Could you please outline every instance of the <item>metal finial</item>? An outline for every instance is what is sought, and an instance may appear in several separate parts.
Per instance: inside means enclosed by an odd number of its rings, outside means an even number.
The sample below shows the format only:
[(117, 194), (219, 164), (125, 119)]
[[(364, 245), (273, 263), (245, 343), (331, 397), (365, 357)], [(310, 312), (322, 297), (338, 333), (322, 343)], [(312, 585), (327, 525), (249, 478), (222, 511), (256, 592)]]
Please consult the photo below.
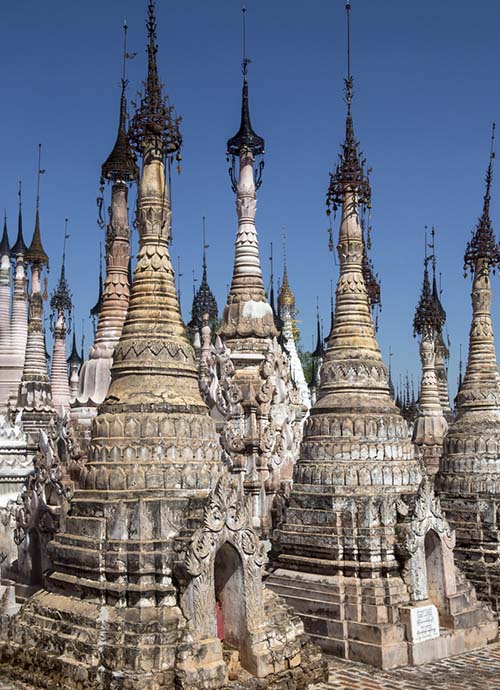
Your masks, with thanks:
[(36, 205), (36, 209), (39, 210), (40, 190), (40, 176), (45, 173), (45, 169), (41, 169), (41, 152), (42, 146), (40, 143), (38, 146), (38, 158), (37, 181), (37, 186)]
[(347, 77), (345, 82), (346, 101), (348, 106), (348, 110), (349, 114), (352, 101), (352, 87), (353, 83), (351, 73), (351, 51), (350, 28), (350, 15), (351, 5), (349, 1), (346, 4), (347, 32)]
[(485, 207), (487, 203), (488, 211), (491, 197), (491, 186), (493, 174), (493, 161), (495, 157), (494, 145), (495, 141), (495, 131), (496, 125), (493, 121), (492, 126), (490, 152), (489, 163), (486, 176), (486, 178)]
[(22, 204), (22, 180), (19, 180), (18, 185), (18, 196), (19, 200), (18, 202), (19, 210), (19, 214), (21, 214)]
[(70, 234), (67, 232), (68, 228), (69, 219), (65, 217), (64, 235), (63, 244), (63, 248), (62, 263), (63, 267), (65, 266), (66, 246), (66, 242), (68, 238), (69, 240)]
[(181, 258), (179, 254), (177, 257), (177, 267), (178, 265), (177, 274), (177, 279), (178, 277), (177, 283), (178, 287), (177, 291), (178, 295), (178, 300), (180, 304), (181, 298), (181, 293), (180, 280), (183, 275), (181, 272)]
[(243, 51), (242, 70), (245, 80), (247, 75), (248, 65), (251, 61), (247, 56), (246, 45), (246, 14), (247, 10), (245, 5), (243, 5), (242, 10), (242, 31)]
[(181, 118), (175, 115), (173, 107), (169, 102), (168, 98), (163, 92), (163, 87), (158, 75), (157, 58), (158, 49), (156, 35), (156, 21), (154, 0), (150, 0), (148, 6), (147, 30), (148, 34), (148, 72), (143, 94), (139, 94), (140, 102), (131, 121), (129, 131), (129, 138), (132, 145), (138, 153), (143, 154), (147, 148), (153, 147), (156, 152), (168, 158), (175, 157), (179, 164), (181, 159), (180, 150), (182, 143), (182, 137), (179, 127)]
[(346, 136), (335, 172), (330, 173), (330, 182), (327, 194), (327, 216), (332, 210), (336, 212), (339, 206), (343, 205), (345, 192), (355, 193), (358, 205), (369, 207), (371, 198), (371, 189), (368, 177), (369, 171), (365, 171), (365, 161), (359, 149), (359, 142), (356, 141), (351, 110), (353, 81), (350, 69), (350, 12), (351, 6), (348, 1), (346, 5), (347, 15), (347, 42), (348, 64), (348, 75), (344, 81), (347, 107), (346, 128)]
[(282, 229), (282, 233), (283, 253), (283, 257), (284, 271), (286, 274), (287, 266), (287, 241), (286, 232), (286, 228), (283, 224)]
[(126, 82), (126, 71), (127, 49), (127, 35), (128, 27), (127, 22), (128, 21), (124, 20), (123, 29), (123, 55), (122, 78), (122, 84)]
[(203, 247), (203, 269), (206, 270), (206, 251), (209, 247), (209, 246), (206, 242), (206, 218), (204, 215), (202, 218), (202, 225)]
[(500, 267), (500, 247), (495, 238), (490, 217), (491, 188), (493, 176), (493, 161), (495, 157), (494, 145), (495, 139), (495, 123), (492, 123), (492, 128), (490, 152), (488, 165), (485, 179), (486, 185), (484, 197), (482, 213), (478, 221), (476, 228), (472, 233), (472, 237), (467, 246), (464, 258), (464, 278), (468, 269), (473, 273), (476, 268), (476, 264), (478, 260), (486, 261), (488, 266), (495, 271), (496, 268)]

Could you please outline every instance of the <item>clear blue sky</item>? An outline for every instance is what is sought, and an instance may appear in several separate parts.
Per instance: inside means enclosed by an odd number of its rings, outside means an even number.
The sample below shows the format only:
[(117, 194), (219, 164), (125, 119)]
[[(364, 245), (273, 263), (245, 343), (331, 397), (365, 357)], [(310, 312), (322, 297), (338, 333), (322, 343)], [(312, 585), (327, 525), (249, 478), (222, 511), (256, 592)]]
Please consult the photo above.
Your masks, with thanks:
[[(421, 287), (424, 225), (436, 225), (438, 256), (452, 348), (450, 383), (454, 395), (460, 341), (466, 345), (470, 318), (470, 280), (462, 279), (463, 250), (481, 209), (491, 121), (500, 118), (500, 3), (496, 0), (420, 0), (416, 2), (352, 0), (352, 68), (355, 81), (354, 115), (356, 132), (373, 173), (373, 263), (382, 280), (383, 307), (378, 337), (385, 356), (392, 347), (394, 371), (418, 371), (417, 343), (412, 338), (411, 323)], [(96, 301), (99, 242), (104, 236), (95, 223), (100, 166), (114, 144), (118, 104), (123, 19), (129, 23), (129, 49), (139, 55), (128, 63), (129, 93), (133, 97), (146, 73), (145, 0), (87, 0), (83, 3), (60, 0), (4, 2), (0, 5), (0, 81), (2, 92), (0, 139), (0, 205), (7, 208), (11, 239), (16, 227), (17, 179), (23, 178), (26, 239), (30, 239), (34, 218), (37, 143), (44, 145), (41, 215), (44, 244), (51, 257), (50, 289), (54, 287), (60, 268), (64, 217), (70, 217), (67, 269), (76, 307), (78, 336), (85, 316), (88, 344), (91, 328), (87, 313)], [(344, 133), (345, 15), (343, 0), (247, 0), (251, 112), (255, 130), (266, 139), (266, 165), (258, 205), (257, 221), (266, 282), (269, 274), (269, 242), (274, 241), (278, 274), (281, 268), (281, 226), (287, 228), (289, 273), (300, 313), (303, 345), (309, 349), (314, 330), (316, 295), (328, 326), (330, 281), (337, 276), (333, 255), (328, 252), (324, 203), (329, 171), (333, 168)], [(231, 274), (236, 217), (225, 157), (225, 142), (239, 126), (241, 75), (241, 2), (234, 0), (158, 0), (159, 72), (183, 122), (183, 169), (173, 186), (174, 237), (173, 262), (181, 255), (183, 315), (188, 321), (192, 292), (192, 268), (199, 277), (202, 251), (201, 218), (207, 216), (209, 280), (222, 309)], [(492, 219), (500, 231), (498, 170), (493, 187)], [(500, 289), (495, 278), (494, 314), (500, 339)]]

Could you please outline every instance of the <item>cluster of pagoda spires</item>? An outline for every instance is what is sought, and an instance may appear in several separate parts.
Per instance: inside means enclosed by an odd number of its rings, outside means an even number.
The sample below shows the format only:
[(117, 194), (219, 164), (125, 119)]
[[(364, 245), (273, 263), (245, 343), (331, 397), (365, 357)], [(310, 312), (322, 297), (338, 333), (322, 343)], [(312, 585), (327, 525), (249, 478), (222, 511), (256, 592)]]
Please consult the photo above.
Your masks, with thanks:
[[(180, 124), (158, 78), (155, 5), (148, 0), (148, 75), (140, 102), (126, 132), (126, 78), (122, 79), (118, 133), (114, 148), (102, 167), (101, 188), (111, 183), (110, 219), (99, 218), (106, 233), (105, 267), (94, 312), (98, 322), (88, 360), (82, 364), (73, 331), (73, 351), (66, 359), (66, 336), (71, 327), (72, 303), (63, 259), (59, 281), (51, 299), (54, 348), (50, 383), (45, 352), (41, 271), (49, 263), (41, 243), (38, 196), (34, 236), (29, 248), (24, 244), (20, 203), (18, 238), (10, 249), (6, 226), (0, 245), (0, 309), (10, 327), (0, 334), (1, 367), (11, 362), (13, 394), (28, 429), (35, 431), (71, 402), (71, 417), (90, 431), (90, 451), (82, 467), (69, 521), (54, 541), (50, 592), (38, 591), (11, 626), (12, 640), (24, 640), (26, 620), (36, 620), (35, 635), (64, 651), (68, 667), (96, 664), (93, 645), (101, 644), (102, 631), (92, 620), (109, 606), (116, 614), (106, 638), (107, 653), (98, 663), (105, 683), (116, 671), (139, 674), (141, 685), (164, 651), (165, 611), (171, 614), (176, 632), (203, 610), (199, 625), (189, 629), (189, 646), (182, 641), (184, 672), (203, 666), (216, 609), (213, 580), (217, 564), (213, 549), (227, 519), (229, 531), (237, 533), (247, 518), (242, 553), (255, 557), (256, 529), (268, 536), (271, 532), (273, 503), (284, 483), (293, 494), (279, 521), (269, 587), (293, 595), (343, 592), (345, 574), (350, 581), (352, 606), (325, 606), (305, 615), (325, 622), (323, 615), (357, 623), (353, 640), (343, 626), (341, 644), (356, 646), (366, 624), (371, 636), (381, 621), (384, 632), (401, 624), (398, 607), (414, 605), (426, 565), (408, 559), (403, 573), (396, 546), (414, 518), (414, 504), (426, 497), (435, 503), (416, 522), (434, 521), (432, 529), (449, 529), (426, 479), (442, 466), (445, 493), (470, 464), (455, 464), (464, 432), (478, 436), (477, 452), (485, 451), (484, 425), (500, 428), (500, 383), (490, 317), (490, 270), (500, 266), (500, 251), (490, 220), (493, 148), (487, 172), (483, 211), (466, 251), (465, 264), (473, 274), (473, 319), (468, 366), (457, 397), (457, 420), (451, 414), (446, 377), (445, 313), (437, 286), (434, 230), (431, 255), (425, 255), (422, 291), (414, 319), (414, 334), (420, 337), (422, 376), (418, 403), (409, 380), (396, 391), (377, 342), (374, 310), (380, 306), (380, 288), (369, 255), (371, 189), (366, 165), (354, 134), (348, 1), (348, 67), (345, 85), (347, 108), (345, 137), (336, 171), (330, 175), (326, 212), (343, 209), (337, 245), (340, 267), (335, 301), (331, 296), (331, 325), (325, 339), (318, 313), (316, 347), (313, 353), (313, 405), (291, 463), (286, 442), (292, 443), (312, 401), (295, 345), (297, 312), (286, 261), (276, 307), (273, 284), (268, 298), (264, 287), (255, 219), (257, 192), (262, 180), (264, 141), (251, 126), (248, 89), (248, 58), (244, 53), (241, 126), (227, 144), (230, 182), (235, 193), (238, 223), (232, 280), (215, 347), (204, 341), (203, 357), (196, 361), (182, 320), (169, 251), (171, 216), (164, 160), (181, 162)], [(199, 372), (216, 354), (225, 358), (230, 407), (220, 439), (214, 422), (216, 407), (200, 397)], [(218, 322), (218, 308), (208, 284), (204, 235), (201, 284), (193, 299), (191, 328), (195, 335)], [(250, 496), (241, 525), (237, 524), (239, 503), (230, 503), (227, 517), (212, 492), (215, 473), (226, 468), (243, 479), (237, 485)], [(67, 642), (69, 626), (59, 611), (82, 597), (92, 613), (78, 621), (87, 627), (84, 652)], [(132, 290), (127, 199), (129, 184), (138, 183), (137, 222), (141, 241)], [(205, 500), (217, 509), (213, 523), (205, 517), (200, 538), (191, 533), (199, 515), (175, 517), (191, 500), (199, 514)], [(171, 546), (180, 533), (192, 552), (172, 578)], [(474, 628), (492, 627), (468, 591), (463, 597), (475, 612)], [(262, 591), (261, 580), (241, 580), (239, 596), (245, 599)], [(145, 634), (129, 611), (146, 603), (149, 627)], [(258, 633), (272, 629), (272, 620), (261, 606)], [(401, 628), (397, 635), (401, 665), (409, 660)], [(32, 268), (28, 319), (25, 291), (27, 265)], [(124, 630), (131, 640), (130, 659), (122, 656)], [(449, 580), (455, 582), (452, 547), (448, 549)], [(316, 635), (325, 646), (333, 637), (330, 629)], [(16, 261), (11, 309), (10, 279), (11, 261)], [(245, 570), (260, 573), (259, 559)], [(23, 356), (11, 347), (25, 342)], [(301, 613), (314, 601), (304, 596)], [(175, 551), (176, 569), (185, 552)], [(98, 529), (89, 530), (93, 510)], [(222, 465), (220, 440), (227, 457)], [(468, 477), (459, 477), (465, 492)], [(141, 174), (135, 156), (142, 158)]]

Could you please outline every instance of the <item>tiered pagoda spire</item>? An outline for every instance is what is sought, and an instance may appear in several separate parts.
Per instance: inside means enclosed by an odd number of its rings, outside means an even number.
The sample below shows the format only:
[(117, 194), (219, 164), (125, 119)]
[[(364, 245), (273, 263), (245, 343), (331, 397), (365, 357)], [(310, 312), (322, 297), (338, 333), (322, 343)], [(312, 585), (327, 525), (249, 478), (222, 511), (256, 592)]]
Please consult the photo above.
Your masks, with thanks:
[(0, 413), (6, 412), (11, 390), (11, 382), (10, 380), (12, 373), (10, 329), (11, 331), (11, 270), (10, 247), (7, 226), (7, 218), (5, 213), (4, 219), (2, 236), (0, 244)]
[(58, 283), (51, 297), (50, 303), (51, 313), (51, 329), (54, 339), (51, 372), (51, 386), (53, 403), (59, 413), (68, 410), (71, 396), (68, 377), (66, 343), (66, 337), (71, 328), (72, 299), (65, 273), (66, 243), (68, 236), (67, 229), (68, 219), (66, 219), (64, 233), (64, 244), (60, 276)]
[(80, 368), (83, 362), (82, 357), (78, 351), (76, 343), (76, 336), (75, 329), (73, 329), (72, 349), (68, 358), (67, 362), (69, 369), (69, 383), (71, 400), (75, 399), (78, 393), (79, 383), (79, 376)]
[[(220, 336), (224, 346), (229, 350), (234, 373), (234, 384), (240, 392), (241, 400), (237, 415), (228, 420), (223, 433), (228, 436), (226, 447), (231, 456), (233, 472), (242, 473), (246, 492), (252, 496), (255, 524), (259, 526), (262, 534), (269, 534), (271, 530), (271, 506), (281, 481), (290, 481), (300, 432), (294, 433), (294, 428), (304, 413), (296, 394), (283, 350), (277, 340), (279, 334), (275, 321), (275, 314), (267, 298), (263, 282), (257, 232), (255, 223), (256, 194), (262, 180), (263, 160), (265, 148), (264, 139), (256, 133), (251, 124), (248, 85), (248, 60), (245, 43), (245, 26), (246, 10), (243, 9), (244, 31), (244, 44), (242, 68), (243, 78), (240, 129), (227, 143), (227, 154), (231, 183), (236, 196), (236, 207), (238, 219), (232, 280), (220, 328)], [(274, 409), (281, 394), (280, 411)], [(216, 400), (207, 399), (208, 405), (218, 404)], [(274, 394), (274, 386), (278, 387), (282, 393)]]
[(10, 338), (11, 344), (11, 360), (14, 377), (12, 390), (10, 392), (12, 405), (16, 404), (18, 387), (21, 380), (25, 357), (28, 332), (28, 312), (26, 288), (27, 284), (26, 271), (26, 257), (27, 247), (24, 241), (23, 230), (22, 201), (22, 185), (19, 181), (19, 193), (18, 228), (17, 238), (11, 249), (11, 257), (15, 265)]
[(44, 268), (49, 269), (49, 259), (43, 247), (41, 236), (40, 219), (40, 177), (42, 173), (41, 166), (41, 146), (39, 146), (35, 226), (31, 243), (25, 254), (25, 258), (31, 268), (31, 286), (29, 304), (29, 315), (27, 344), (23, 372), (17, 399), (17, 406), (22, 412), (23, 429), (30, 434), (30, 444), (36, 446), (38, 442), (38, 434), (40, 429), (47, 429), (54, 417), (55, 412), (52, 397), (51, 386), (48, 373), (46, 355), (46, 346), (43, 322), (43, 302), (47, 295), (42, 293), (42, 273)]
[(444, 446), (444, 453), (439, 478), (442, 500), (449, 520), (456, 529), (457, 539), (457, 556), (470, 579), (477, 585), (481, 596), (491, 603), (496, 611), (500, 611), (500, 532), (496, 521), (491, 516), (495, 516), (500, 493), (500, 472), (498, 466), (500, 447), (500, 376), (497, 363), (491, 314), (492, 292), (490, 274), (500, 267), (500, 246), (496, 239), (490, 215), (494, 152), (494, 124), (491, 148), (487, 170), (482, 212), (465, 251), (464, 270), (472, 273), (472, 320), (469, 337), (469, 348), (466, 370), (456, 398), (457, 419), (450, 427)]
[(313, 405), (317, 400), (320, 387), (321, 377), (321, 368), (322, 368), (325, 355), (324, 341), (321, 326), (321, 322), (319, 310), (319, 304), (317, 304), (316, 311), (316, 343), (315, 348), (312, 353), (312, 372), (310, 388), (311, 388), (311, 401)]
[[(307, 644), (299, 621), (292, 619), (279, 600), (263, 588), (260, 575), (265, 553), (252, 527), (251, 515), (237, 482), (232, 483), (223, 462), (216, 429), (200, 396), (194, 354), (181, 319), (169, 250), (170, 216), (164, 158), (177, 155), (181, 144), (178, 121), (159, 83), (156, 64), (156, 20), (153, 0), (148, 5), (148, 76), (145, 91), (131, 124), (131, 139), (142, 160), (137, 209), (139, 252), (125, 324), (114, 354), (109, 393), (92, 425), (88, 460), (83, 467), (64, 527), (51, 543), (50, 590), (40, 590), (27, 602), (9, 628), (12, 663), (29, 675), (35, 665), (45, 684), (48, 675), (57, 686), (74, 687), (82, 682), (91, 690), (110, 686), (119, 690), (150, 687), (217, 690), (227, 686), (228, 673), (218, 632), (218, 610), (226, 643), (239, 651), (240, 663), (251, 675), (272, 680), (281, 670), (290, 689), (303, 685), (304, 669), (294, 670), (308, 659), (307, 677), (314, 683), (324, 677), (316, 659), (303, 652)], [(68, 635), (68, 614), (84, 645)]]
[[(279, 335), (274, 323), (273, 312), (266, 297), (262, 276), (257, 233), (255, 223), (256, 201), (256, 191), (261, 183), (265, 146), (264, 139), (256, 134), (251, 124), (249, 105), (248, 84), (248, 65), (250, 61), (245, 52), (242, 65), (243, 77), (240, 130), (227, 142), (227, 157), (231, 162), (229, 171), (233, 190), (236, 194), (236, 206), (238, 217), (238, 228), (235, 244), (235, 253), (232, 282), (222, 319), (221, 334), (228, 342), (238, 338), (271, 338)], [(239, 177), (235, 176), (239, 160)]]
[[(434, 290), (430, 284), (428, 266), (429, 262), (434, 260), (434, 254), (428, 258), (427, 254), (424, 261), (424, 273), (422, 289), (420, 299), (416, 309), (414, 320), (414, 335), (420, 335), (420, 354), (422, 365), (422, 374), (418, 408), (418, 412), (413, 429), (413, 441), (421, 450), (424, 466), (429, 474), (434, 474), (438, 470), (444, 437), (448, 427), (441, 404), (437, 375), (435, 366), (438, 335), (442, 333), (445, 315)], [(427, 235), (425, 241), (427, 253)]]
[(218, 308), (216, 299), (208, 284), (207, 273), (206, 249), (209, 247), (206, 243), (205, 228), (205, 217), (203, 217), (203, 249), (202, 272), (202, 277), (199, 288), (194, 295), (191, 312), (191, 320), (188, 327), (196, 330), (199, 334), (204, 323), (203, 318), (206, 313), (209, 317), (209, 325), (213, 328), (218, 319)]
[(289, 283), (287, 265), (285, 255), (283, 271), (283, 277), (278, 297), (278, 309), (280, 321), (282, 324), (282, 343), (288, 357), (292, 379), (296, 386), (299, 392), (301, 401), (305, 408), (309, 409), (311, 405), (311, 395), (305, 377), (302, 365), (297, 350), (295, 340), (297, 327), (296, 322), (297, 312), (295, 298)]
[[(126, 129), (126, 95), (127, 81), (125, 77), (125, 66), (128, 53), (126, 44), (127, 28), (125, 23), (124, 30), (123, 64), (118, 127), (116, 139), (113, 149), (101, 167), (101, 194), (103, 194), (106, 180), (111, 184), (111, 199), (110, 216), (107, 224), (100, 215), (99, 225), (106, 231), (105, 252), (105, 280), (103, 286), (102, 269), (102, 261), (100, 262), (99, 291), (98, 301), (91, 312), (92, 317), (97, 323), (93, 344), (90, 349), (89, 359), (83, 364), (80, 372), (78, 393), (72, 404), (71, 417), (80, 424), (82, 429), (88, 429), (91, 421), (97, 412), (97, 408), (104, 400), (110, 384), (110, 373), (113, 354), (121, 334), (129, 302), (130, 290), (129, 272), (130, 252), (130, 232), (128, 216), (128, 185), (138, 181), (139, 173), (135, 156), (132, 151)], [(103, 196), (99, 199), (101, 208)]]
[[(364, 242), (359, 208), (370, 200), (370, 188), (354, 133), (351, 108), (352, 80), (350, 69), (349, 21), (351, 5), (347, 2), (348, 56), (346, 136), (337, 170), (331, 176), (327, 198), (329, 210), (343, 206), (337, 246), (340, 267), (336, 295), (334, 326), (328, 338), (318, 398), (306, 422), (300, 455), (294, 471), (293, 484), (281, 526), (275, 532), (272, 572), (265, 583), (298, 609), (314, 639), (328, 652), (387, 668), (415, 662), (413, 642), (403, 621), (420, 602), (431, 601), (448, 618), (451, 598), (456, 590), (454, 566), (450, 565), (439, 581), (441, 588), (439, 595), (426, 566), (426, 533), (433, 529), (442, 562), (453, 564), (452, 541), (430, 485), (422, 484), (421, 465), (415, 458), (408, 427), (390, 395), (387, 371), (376, 339), (369, 295), (363, 271)], [(482, 618), (483, 645), (487, 638), (489, 622)], [(437, 655), (447, 653), (444, 645)]]

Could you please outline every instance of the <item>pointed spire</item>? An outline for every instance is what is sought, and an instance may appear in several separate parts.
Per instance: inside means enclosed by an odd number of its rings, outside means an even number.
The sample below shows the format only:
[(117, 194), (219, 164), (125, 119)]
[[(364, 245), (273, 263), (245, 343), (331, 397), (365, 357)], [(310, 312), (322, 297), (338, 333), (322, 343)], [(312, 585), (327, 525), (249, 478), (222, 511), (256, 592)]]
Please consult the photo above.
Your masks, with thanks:
[(434, 334), (440, 333), (444, 322), (443, 314), (445, 310), (440, 309), (434, 295), (434, 291), (431, 288), (429, 277), (428, 265), (435, 255), (427, 256), (427, 231), (425, 231), (425, 244), (424, 273), (421, 293), (419, 301), (415, 312), (413, 324), (413, 334), (422, 336), (428, 331)]
[(464, 273), (469, 269), (472, 274), (476, 266), (476, 262), (480, 259), (484, 259), (492, 270), (500, 266), (500, 247), (495, 238), (491, 222), (490, 214), (491, 187), (493, 176), (493, 161), (495, 157), (494, 145), (495, 133), (495, 122), (492, 126), (491, 144), (489, 161), (485, 178), (486, 187), (484, 197), (482, 213), (478, 221), (475, 231), (473, 231), (472, 237), (467, 246), (464, 258)]
[(436, 262), (435, 235), (435, 227), (432, 225), (431, 232), (431, 238), (432, 258), (433, 279), (432, 282), (432, 295), (435, 305), (436, 310), (439, 315), (441, 323), (441, 330), (446, 320), (446, 313), (442, 305), (440, 295), (441, 291), (437, 285)]
[(392, 361), (393, 353), (390, 347), (389, 352), (389, 356), (388, 377), (389, 391), (392, 399), (396, 398), (395, 397), (395, 390), (392, 378)]
[(227, 156), (238, 156), (243, 148), (247, 149), (253, 153), (254, 157), (258, 155), (263, 155), (265, 150), (265, 143), (263, 138), (256, 134), (252, 127), (251, 122), (249, 109), (248, 86), (247, 76), (248, 70), (248, 65), (251, 61), (246, 54), (246, 8), (242, 7), (243, 19), (243, 55), (242, 68), (243, 78), (242, 95), (241, 118), (240, 128), (236, 134), (227, 141)]
[(209, 246), (206, 242), (206, 219), (203, 215), (202, 222), (203, 247), (202, 278), (199, 289), (194, 294), (191, 313), (192, 317), (189, 327), (201, 329), (203, 322), (203, 318), (205, 314), (209, 314), (209, 321), (213, 324), (218, 320), (218, 308), (216, 299), (208, 284), (207, 273), (206, 250)]
[(7, 223), (7, 216), (5, 211), (4, 216), (4, 221), (3, 232), (2, 237), (0, 243), (0, 256), (10, 255), (10, 245), (8, 236)]
[(139, 173), (135, 158), (131, 150), (129, 141), (126, 131), (126, 89), (128, 82), (125, 77), (125, 67), (127, 55), (127, 33), (128, 27), (125, 21), (123, 28), (124, 32), (124, 44), (123, 51), (124, 55), (123, 66), (123, 74), (121, 82), (121, 91), (119, 121), (117, 137), (113, 148), (110, 154), (102, 166), (102, 178), (115, 182), (119, 180), (126, 182), (137, 180)]
[(321, 322), (319, 312), (319, 307), (317, 304), (317, 330), (316, 345), (315, 349), (313, 353), (313, 357), (320, 358), (324, 358), (325, 352), (321, 330)]
[(156, 34), (155, 0), (149, 0), (147, 25), (148, 35), (148, 73), (144, 93), (130, 124), (129, 135), (131, 144), (136, 151), (141, 153), (151, 146), (158, 150), (158, 152), (170, 158), (176, 154), (176, 159), (181, 162), (180, 150), (182, 143), (182, 137), (179, 127), (181, 118), (175, 115), (173, 106), (169, 104), (168, 98), (163, 92), (163, 87), (159, 79), (156, 58), (158, 50)]
[(41, 237), (39, 211), (40, 201), (40, 176), (46, 172), (41, 169), (41, 144), (39, 144), (37, 183), (36, 212), (35, 225), (32, 240), (29, 248), (26, 253), (25, 257), (26, 261), (32, 264), (37, 264), (41, 266), (45, 265), (48, 267), (49, 263), (49, 259), (42, 245)]
[(463, 366), (462, 349), (462, 345), (460, 342), (459, 349), (459, 366), (458, 385), (458, 389), (459, 391), (462, 386), (463, 380)]
[(281, 317), (279, 305), (279, 299), (278, 304), (276, 303), (274, 285), (274, 275), (273, 252), (273, 244), (271, 241), (270, 246), (270, 279), (269, 300), (269, 304), (272, 310), (274, 319), (274, 323), (276, 328), (280, 335), (279, 338), (280, 342), (282, 341), (282, 337), (283, 321)]
[(81, 355), (79, 354), (76, 343), (76, 336), (75, 329), (73, 329), (73, 333), (72, 348), (70, 355), (67, 360), (67, 363), (76, 367), (78, 367), (82, 364), (83, 360)]
[(27, 251), (27, 247), (24, 241), (23, 234), (22, 206), (22, 183), (23, 182), (19, 181), (19, 189), (18, 193), (19, 199), (18, 224), (18, 231), (17, 238), (15, 243), (11, 249), (11, 255), (13, 259), (18, 255), (25, 255)]
[(100, 266), (99, 275), (99, 286), (98, 299), (96, 303), (90, 311), (90, 315), (94, 320), (98, 318), (102, 307), (103, 299), (103, 282), (102, 259), (102, 246), (100, 242), (99, 268)]
[[(52, 312), (61, 313), (65, 311), (70, 313), (72, 309), (72, 302), (71, 295), (65, 273), (66, 240), (70, 237), (67, 231), (68, 227), (68, 220), (66, 217), (65, 221), (64, 236), (63, 253), (60, 277), (56, 288), (53, 293), (50, 301), (50, 305)], [(51, 326), (52, 330), (55, 325), (52, 316), (51, 321)]]
[(282, 228), (283, 252), (283, 278), (278, 297), (278, 309), (283, 320), (283, 310), (290, 312), (289, 316), (294, 320), (295, 318), (295, 298), (290, 286), (287, 271), (287, 258), (286, 235), (285, 227)]
[(369, 204), (371, 197), (371, 187), (365, 171), (365, 160), (359, 150), (359, 143), (355, 138), (351, 108), (353, 92), (353, 79), (351, 74), (350, 57), (350, 14), (351, 6), (348, 1), (346, 5), (347, 23), (347, 76), (345, 80), (345, 94), (347, 107), (345, 139), (335, 172), (330, 174), (330, 184), (327, 194), (327, 201), (328, 213), (337, 210), (338, 206), (342, 205), (344, 193), (348, 190), (355, 193), (359, 204)]

